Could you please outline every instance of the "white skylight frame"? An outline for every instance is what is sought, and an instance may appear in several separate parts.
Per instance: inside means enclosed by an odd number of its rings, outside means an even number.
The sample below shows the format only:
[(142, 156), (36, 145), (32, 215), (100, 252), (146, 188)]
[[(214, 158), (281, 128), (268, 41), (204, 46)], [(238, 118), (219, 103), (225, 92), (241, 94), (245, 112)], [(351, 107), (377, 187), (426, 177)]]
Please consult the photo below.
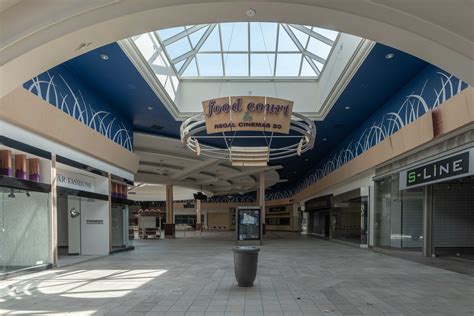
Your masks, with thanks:
[[(156, 50), (162, 50), (175, 74), (179, 80), (307, 80), (316, 80), (320, 77), (326, 62), (330, 57), (339, 36), (338, 32), (307, 26), (280, 23), (264, 22), (240, 22), (236, 23), (221, 23), (185, 26), (151, 32), (158, 44)], [(244, 49), (229, 49), (235, 39), (233, 32), (236, 30), (236, 25), (241, 31), (243, 26), (247, 34), (243, 36), (247, 42)], [(264, 43), (264, 49), (253, 49), (254, 44), (251, 29), (258, 26)], [(275, 47), (267, 47), (265, 34), (262, 26), (276, 28), (275, 38), (269, 40), (269, 46)], [(257, 59), (267, 64), (268, 70), (259, 74), (255, 73)], [(280, 69), (285, 69), (282, 63), (285, 58), (294, 64), (287, 69), (293, 71), (283, 73)], [(210, 49), (202, 50), (203, 46), (210, 43), (211, 46), (217, 44), (218, 49)], [(291, 49), (280, 47), (280, 41), (286, 40), (287, 45), (293, 45)], [(209, 42), (210, 36), (215, 36), (216, 32), (218, 36), (218, 42)], [(215, 62), (209, 63), (203, 72), (203, 64), (206, 58)], [(231, 29), (231, 35), (223, 36), (223, 28)], [(318, 51), (317, 47), (324, 47), (325, 52)], [(240, 58), (240, 62), (233, 63), (232, 59)], [(189, 75), (189, 69), (193, 70), (194, 75)], [(245, 65), (244, 69), (237, 67), (241, 64)], [(150, 60), (146, 60), (150, 65), (154, 62)], [(236, 75), (236, 69), (242, 73)]]

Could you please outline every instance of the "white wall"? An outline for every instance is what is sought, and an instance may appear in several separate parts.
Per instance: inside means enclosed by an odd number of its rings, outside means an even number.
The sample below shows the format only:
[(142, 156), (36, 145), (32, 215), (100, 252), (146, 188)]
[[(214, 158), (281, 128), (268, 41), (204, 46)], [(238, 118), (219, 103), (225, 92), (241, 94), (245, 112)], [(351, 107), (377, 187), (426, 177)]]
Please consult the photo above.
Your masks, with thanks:
[(346, 68), (362, 39), (359, 37), (348, 34), (341, 33), (334, 47), (330, 57), (326, 64), (319, 81), (319, 100), (321, 105), (323, 104), (330, 94), (333, 88)]
[[(109, 202), (107, 201), (81, 198), (81, 247), (83, 255), (108, 255), (110, 250), (109, 245)], [(91, 220), (96, 221), (102, 221), (99, 223), (93, 224), (87, 222)]]
[(202, 112), (202, 108), (201, 101), (223, 96), (246, 96), (250, 95), (259, 96), (273, 96), (294, 101), (294, 106), (293, 111), (298, 112), (315, 112), (319, 110), (319, 85), (317, 81), (267, 82), (250, 81), (245, 82), (233, 81), (229, 82), (195, 81), (182, 81), (179, 87), (175, 102), (181, 112)]
[[(81, 202), (79, 197), (68, 196), (67, 210), (68, 228), (68, 254), (81, 254), (81, 218), (83, 215), (81, 208)], [(73, 218), (71, 217), (69, 211), (73, 208), (80, 212), (80, 216)]]

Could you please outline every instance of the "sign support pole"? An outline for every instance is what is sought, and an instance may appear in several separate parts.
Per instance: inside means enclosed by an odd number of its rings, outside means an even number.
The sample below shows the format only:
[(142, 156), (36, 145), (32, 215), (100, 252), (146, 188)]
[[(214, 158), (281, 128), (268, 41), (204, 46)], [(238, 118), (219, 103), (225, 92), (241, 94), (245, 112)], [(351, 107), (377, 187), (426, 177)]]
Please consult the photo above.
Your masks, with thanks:
[(265, 173), (261, 172), (259, 176), (259, 205), (261, 214), (260, 225), (260, 244), (262, 244), (263, 237), (265, 230)]

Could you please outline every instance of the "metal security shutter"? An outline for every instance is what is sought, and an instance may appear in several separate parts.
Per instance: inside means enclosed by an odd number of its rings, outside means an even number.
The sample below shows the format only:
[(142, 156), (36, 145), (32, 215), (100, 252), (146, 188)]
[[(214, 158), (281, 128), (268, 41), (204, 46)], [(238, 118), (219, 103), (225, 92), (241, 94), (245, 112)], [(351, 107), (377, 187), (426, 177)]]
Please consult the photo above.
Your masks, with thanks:
[(464, 182), (442, 183), (433, 186), (433, 247), (474, 247), (474, 180)]

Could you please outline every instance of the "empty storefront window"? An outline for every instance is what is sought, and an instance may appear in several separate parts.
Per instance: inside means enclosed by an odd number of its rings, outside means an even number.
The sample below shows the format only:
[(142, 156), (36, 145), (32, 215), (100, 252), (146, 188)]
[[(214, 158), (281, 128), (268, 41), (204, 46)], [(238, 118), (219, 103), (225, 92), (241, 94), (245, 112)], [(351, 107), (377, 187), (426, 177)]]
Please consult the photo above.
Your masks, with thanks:
[(4, 187), (0, 187), (0, 273), (5, 272), (9, 272), (31, 267), (43, 266), (51, 263), (50, 250), (51, 239), (50, 235), (49, 193), (35, 192)]
[(391, 176), (376, 182), (375, 230), (375, 245), (379, 247), (384, 247), (404, 249), (412, 249), (421, 250), (423, 243), (423, 218), (424, 196), (424, 188), (417, 188), (400, 191), (399, 186), (399, 180), (398, 176)]

